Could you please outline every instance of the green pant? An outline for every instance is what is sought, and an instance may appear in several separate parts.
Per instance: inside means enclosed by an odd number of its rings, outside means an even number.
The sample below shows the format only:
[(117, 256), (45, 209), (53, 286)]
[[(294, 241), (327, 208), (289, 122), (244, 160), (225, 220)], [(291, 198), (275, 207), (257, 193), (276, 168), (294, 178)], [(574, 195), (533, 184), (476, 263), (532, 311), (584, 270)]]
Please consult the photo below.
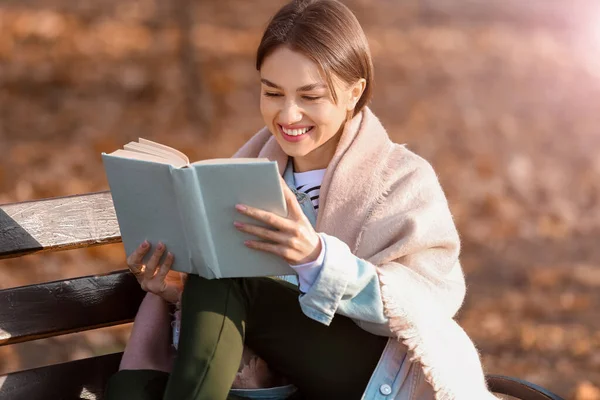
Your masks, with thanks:
[[(373, 335), (361, 329), (349, 318), (337, 314), (328, 327), (310, 319), (303, 314), (298, 303), (299, 290), (293, 285), (270, 278), (254, 278), (207, 280), (194, 275), (188, 277), (182, 299), (182, 320), (179, 348), (173, 371), (168, 379), (158, 371), (121, 371), (114, 376), (107, 392), (107, 399), (121, 398), (120, 393), (128, 392), (127, 399), (161, 399), (160, 387), (166, 385), (163, 398), (169, 400), (217, 400), (226, 399), (240, 363), (244, 342), (274, 369), (295, 384), (305, 399), (360, 399), (363, 392), (387, 342), (387, 338)], [(129, 380), (119, 379), (118, 375), (127, 373), (136, 378)], [(132, 389), (147, 393), (130, 393)]]

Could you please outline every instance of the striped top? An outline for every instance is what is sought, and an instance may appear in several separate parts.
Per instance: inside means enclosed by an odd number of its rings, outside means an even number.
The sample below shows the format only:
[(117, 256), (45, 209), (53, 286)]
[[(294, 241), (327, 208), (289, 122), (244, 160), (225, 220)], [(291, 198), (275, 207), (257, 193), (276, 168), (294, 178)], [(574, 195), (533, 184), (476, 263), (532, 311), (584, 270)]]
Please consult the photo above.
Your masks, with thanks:
[(310, 198), (315, 209), (318, 213), (319, 203), (319, 197), (321, 185), (326, 169), (319, 169), (321, 170), (316, 170), (299, 173), (294, 173), (295, 186), (297, 191), (307, 194)]

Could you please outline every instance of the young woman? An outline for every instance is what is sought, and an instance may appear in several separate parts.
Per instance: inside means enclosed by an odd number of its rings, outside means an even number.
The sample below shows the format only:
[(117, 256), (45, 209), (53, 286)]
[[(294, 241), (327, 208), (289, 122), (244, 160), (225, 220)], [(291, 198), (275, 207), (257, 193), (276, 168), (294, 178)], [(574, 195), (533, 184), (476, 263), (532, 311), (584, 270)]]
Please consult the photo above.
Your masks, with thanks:
[[(293, 1), (278, 11), (267, 27), (257, 52), (256, 66), (260, 74), (261, 93), (260, 108), (266, 126), (235, 154), (239, 157), (266, 157), (279, 163), (289, 214), (286, 218), (240, 204), (236, 211), (270, 227), (234, 222), (237, 228), (256, 237), (244, 244), (256, 251), (270, 252), (285, 259), (297, 273), (296, 284), (273, 278), (255, 278), (208, 280), (189, 275), (181, 299), (182, 320), (177, 353), (173, 362), (169, 350), (169, 304), (178, 302), (181, 286), (167, 279), (173, 257), (169, 253), (161, 266), (158, 262), (167, 250), (160, 243), (145, 267), (140, 262), (152, 245), (144, 243), (128, 259), (129, 266), (148, 294), (141, 306), (119, 372), (112, 377), (107, 390), (108, 399), (225, 399), (229, 396), (252, 398), (286, 398), (299, 394), (306, 399), (476, 399), (495, 398), (487, 390), (477, 352), (467, 336), (452, 319), (462, 303), (466, 287), (459, 262), (459, 239), (444, 195), (431, 165), (401, 145), (393, 144), (379, 121), (367, 107), (373, 88), (373, 67), (367, 41), (358, 21), (348, 8), (335, 0)], [(269, 389), (230, 389), (243, 383), (244, 344), (259, 356), (246, 362), (259, 373), (258, 382)], [(279, 385), (274, 376), (282, 376), (294, 385)]]

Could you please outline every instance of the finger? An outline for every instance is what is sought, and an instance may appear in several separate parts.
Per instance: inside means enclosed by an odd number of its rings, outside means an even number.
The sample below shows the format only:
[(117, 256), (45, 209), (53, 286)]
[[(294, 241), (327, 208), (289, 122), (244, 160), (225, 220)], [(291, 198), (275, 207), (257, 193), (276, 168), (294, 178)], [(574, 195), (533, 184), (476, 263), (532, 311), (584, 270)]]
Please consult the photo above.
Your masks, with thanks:
[(131, 273), (137, 278), (138, 278), (143, 275), (143, 274), (145, 270), (145, 265), (141, 264), (128, 264), (128, 267)]
[(156, 249), (148, 261), (145, 268), (144, 275), (144, 279), (151, 279), (154, 275), (158, 266), (160, 259), (165, 251), (165, 247), (163, 243), (159, 242)]
[(264, 223), (276, 229), (283, 231), (287, 231), (293, 229), (294, 225), (292, 221), (288, 220), (288, 219), (266, 211), (243, 205), (236, 205), (236, 209), (241, 213), (250, 217), (256, 220)]
[(280, 176), (280, 182), (285, 196), (288, 193), (292, 193), (293, 196), (293, 194), (291, 190), (283, 178), (283, 177)]
[(239, 230), (269, 241), (282, 244), (289, 242), (290, 235), (282, 232), (250, 224), (245, 224), (237, 221), (233, 223), (238, 230)]
[(183, 286), (186, 282), (188, 277), (188, 274), (186, 273), (181, 273), (181, 272), (179, 273), (180, 281), (182, 284)]
[(288, 209), (288, 214), (293, 213), (297, 214), (298, 212), (302, 213), (302, 211), (295, 194), (292, 191), (288, 186), (284, 179), (281, 176), (280, 178), (283, 189), (284, 198)]
[(170, 252), (168, 252), (164, 262), (160, 267), (155, 277), (156, 279), (165, 280), (166, 277), (171, 268), (174, 259), (174, 255)]
[(147, 241), (144, 241), (135, 251), (128, 256), (127, 260), (127, 264), (130, 265), (141, 265), (143, 260), (143, 258), (147, 253), (149, 250), (151, 246)]
[(292, 251), (288, 248), (284, 246), (276, 244), (268, 243), (269, 242), (255, 241), (250, 240), (243, 243), (250, 248), (274, 254), (279, 256), (283, 258), (289, 262), (292, 260)]

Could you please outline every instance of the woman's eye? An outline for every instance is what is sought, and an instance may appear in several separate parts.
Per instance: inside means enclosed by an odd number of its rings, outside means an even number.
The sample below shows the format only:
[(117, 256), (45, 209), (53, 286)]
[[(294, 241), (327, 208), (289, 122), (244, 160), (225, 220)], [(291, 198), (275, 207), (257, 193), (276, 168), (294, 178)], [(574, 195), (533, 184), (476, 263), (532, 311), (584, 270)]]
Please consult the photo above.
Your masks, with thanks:
[(264, 92), (264, 95), (268, 97), (281, 97), (282, 95), (280, 93), (270, 92)]
[(322, 96), (303, 96), (302, 95), (303, 99), (310, 101), (313, 101), (318, 100), (322, 98)]

